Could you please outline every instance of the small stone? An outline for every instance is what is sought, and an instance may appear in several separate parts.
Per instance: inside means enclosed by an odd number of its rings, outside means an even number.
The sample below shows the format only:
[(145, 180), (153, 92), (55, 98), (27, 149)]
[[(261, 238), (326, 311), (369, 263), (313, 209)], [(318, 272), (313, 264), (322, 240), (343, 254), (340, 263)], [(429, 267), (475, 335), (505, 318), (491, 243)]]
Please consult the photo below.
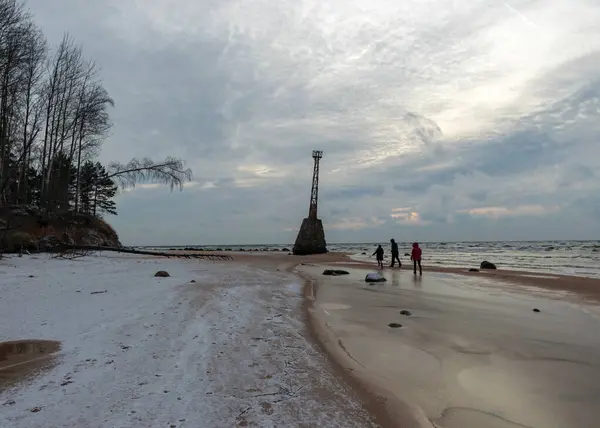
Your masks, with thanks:
[(2, 404), (5, 406), (11, 406), (17, 403), (13, 400), (9, 400)]
[(196, 283), (196, 281), (195, 280), (191, 280), (190, 283)]
[(170, 274), (166, 271), (161, 271), (163, 270), (156, 272), (154, 275), (154, 277), (170, 277)]
[(39, 407), (32, 407), (34, 408), (30, 409), (30, 412), (35, 413), (40, 412), (41, 410), (41, 408)]
[(479, 269), (474, 268), (472, 268), (468, 270), (470, 271), (468, 272), (479, 272)]
[(406, 316), (410, 316), (413, 314), (409, 311), (407, 310), (404, 310), (400, 311), (400, 314)]
[(391, 328), (398, 328), (402, 327), (402, 325), (398, 323), (391, 323), (387, 325)]
[(539, 309), (535, 308), (534, 307), (533, 312), (539, 313), (541, 311)]

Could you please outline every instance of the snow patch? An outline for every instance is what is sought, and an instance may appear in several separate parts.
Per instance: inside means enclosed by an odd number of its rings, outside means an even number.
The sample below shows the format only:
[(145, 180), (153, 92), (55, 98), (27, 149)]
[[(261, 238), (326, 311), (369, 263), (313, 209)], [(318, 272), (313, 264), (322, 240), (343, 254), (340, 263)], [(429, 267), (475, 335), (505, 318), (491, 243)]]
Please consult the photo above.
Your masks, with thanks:
[[(293, 426), (362, 427), (374, 425), (354, 393), (334, 376), (327, 360), (309, 340), (301, 310), (302, 283), (296, 277), (229, 263), (142, 258), (131, 255), (91, 256), (74, 260), (58, 260), (46, 255), (5, 259), (0, 262), (3, 280), (0, 286), (0, 341), (28, 338), (59, 340), (63, 344), (57, 365), (36, 377), (0, 393), (0, 403), (13, 403), (2, 407), (0, 426), (31, 428), (52, 426), (141, 427)], [(168, 270), (170, 278), (153, 278), (157, 270)]]

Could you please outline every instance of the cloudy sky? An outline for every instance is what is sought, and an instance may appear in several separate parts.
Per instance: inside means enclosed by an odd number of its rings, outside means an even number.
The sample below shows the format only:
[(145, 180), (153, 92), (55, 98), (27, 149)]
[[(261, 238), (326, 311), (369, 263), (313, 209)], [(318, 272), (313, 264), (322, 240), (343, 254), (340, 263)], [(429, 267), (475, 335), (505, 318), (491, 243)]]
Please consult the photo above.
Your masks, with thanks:
[(148, 156), (157, 160), (169, 155), (185, 158), (195, 180), (181, 192), (143, 185), (118, 195), (119, 216), (107, 218), (127, 245), (150, 245), (292, 243), (309, 204), (313, 149), (323, 150), (319, 209), (328, 242), (379, 241), (393, 237), (402, 241), (600, 239), (600, 25), (600, 1), (596, 0), (133, 0), (28, 0), (27, 5), (54, 46), (67, 31), (83, 45), (85, 54), (100, 64), (105, 85), (115, 100), (114, 128), (102, 151), (102, 161)]

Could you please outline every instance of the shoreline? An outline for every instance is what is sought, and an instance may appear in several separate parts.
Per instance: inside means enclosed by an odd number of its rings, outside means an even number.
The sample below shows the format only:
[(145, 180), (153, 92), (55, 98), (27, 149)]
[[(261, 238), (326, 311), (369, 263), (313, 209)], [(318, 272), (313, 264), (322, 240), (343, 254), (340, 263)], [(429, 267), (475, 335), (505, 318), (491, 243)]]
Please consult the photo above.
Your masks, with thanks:
[[(547, 272), (537, 272), (503, 269), (481, 269), (477, 272), (470, 272), (468, 267), (461, 268), (455, 267), (430, 266), (424, 263), (423, 268), (424, 276), (427, 272), (436, 273), (443, 273), (461, 275), (469, 277), (480, 277), (497, 281), (506, 282), (516, 285), (515, 290), (530, 293), (530, 287), (563, 292), (573, 296), (578, 296), (587, 301), (600, 303), (600, 279), (598, 278), (558, 274)], [(331, 252), (322, 255), (306, 256), (295, 256), (273, 252), (231, 252), (216, 252), (216, 254), (225, 254), (230, 255), (234, 258), (233, 262), (254, 262), (261, 260), (267, 262), (276, 261), (281, 264), (301, 265), (305, 264), (332, 265), (340, 267), (369, 269), (374, 272), (379, 271), (375, 261), (371, 263), (351, 258), (353, 254), (342, 252)], [(402, 268), (385, 267), (380, 272), (408, 271), (412, 272), (412, 262), (403, 263)]]
[(371, 379), (359, 362), (352, 358), (339, 341), (336, 346), (335, 335), (330, 331), (316, 313), (315, 302), (318, 285), (314, 278), (298, 272), (294, 273), (305, 281), (304, 293), (305, 301), (304, 307), (307, 326), (312, 340), (317, 344), (324, 354), (328, 357), (338, 373), (342, 377), (355, 389), (361, 398), (365, 407), (369, 411), (381, 428), (396, 428), (400, 426), (404, 428), (435, 428), (424, 413), (397, 398), (389, 391), (381, 387)]
[(380, 387), (368, 378), (368, 373), (359, 373), (360, 365), (348, 364), (348, 354), (340, 353), (327, 329), (323, 329), (315, 315), (314, 305), (318, 286), (317, 278), (302, 272), (297, 269), (303, 265), (325, 266), (332, 263), (337, 263), (351, 260), (346, 253), (329, 253), (324, 255), (302, 256), (300, 260), (292, 256), (286, 256), (269, 252), (261, 253), (257, 252), (253, 254), (242, 253), (242, 258), (234, 258), (234, 262), (240, 262), (252, 266), (267, 267), (275, 271), (284, 270), (300, 279), (303, 284), (303, 302), (302, 306), (305, 325), (310, 339), (321, 351), (328, 360), (338, 376), (350, 385), (360, 398), (364, 407), (371, 415), (380, 428), (398, 428), (400, 420), (402, 428), (435, 428), (421, 411), (396, 398), (392, 393)]

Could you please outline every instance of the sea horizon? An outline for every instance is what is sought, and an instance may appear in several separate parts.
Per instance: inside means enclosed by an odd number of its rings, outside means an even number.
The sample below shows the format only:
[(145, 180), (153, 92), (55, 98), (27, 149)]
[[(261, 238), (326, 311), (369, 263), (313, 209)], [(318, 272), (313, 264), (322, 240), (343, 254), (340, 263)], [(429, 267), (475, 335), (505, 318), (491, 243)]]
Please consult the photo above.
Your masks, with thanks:
[[(445, 241), (434, 242), (420, 241), (423, 251), (424, 265), (459, 268), (479, 268), (482, 261), (493, 262), (499, 269), (600, 278), (600, 240), (549, 240), (547, 241)], [(136, 248), (163, 250), (179, 250), (183, 249), (213, 251), (291, 251), (293, 244), (246, 244), (244, 245), (221, 245), (141, 246)], [(371, 261), (370, 256), (377, 244), (384, 244), (385, 256), (389, 255), (389, 242), (373, 242), (343, 243), (330, 243), (326, 246), (330, 252), (348, 252), (355, 260)], [(413, 241), (398, 241), (401, 259), (404, 263), (409, 262), (408, 255)]]
[[(540, 243), (555, 242), (559, 243), (564, 242), (596, 242), (600, 243), (600, 238), (596, 239), (559, 239), (537, 240), (513, 240), (509, 239), (505, 240), (458, 240), (454, 241), (450, 240), (419, 240), (418, 242), (424, 244), (432, 243), (437, 244), (443, 243), (447, 244), (454, 243), (498, 243), (503, 242)], [(129, 247), (142, 248), (165, 248), (172, 247), (176, 248), (187, 247), (213, 247), (217, 246), (222, 247), (244, 247), (255, 246), (259, 247), (272, 246), (293, 246), (293, 243), (255, 243), (251, 244), (225, 243), (217, 244), (184, 244), (172, 245), (168, 244), (158, 245), (125, 245)], [(353, 245), (370, 244), (377, 245), (383, 242), (389, 242), (389, 239), (381, 241), (366, 241), (344, 242), (327, 242), (327, 245)], [(414, 240), (395, 240), (398, 242), (415, 242)]]

